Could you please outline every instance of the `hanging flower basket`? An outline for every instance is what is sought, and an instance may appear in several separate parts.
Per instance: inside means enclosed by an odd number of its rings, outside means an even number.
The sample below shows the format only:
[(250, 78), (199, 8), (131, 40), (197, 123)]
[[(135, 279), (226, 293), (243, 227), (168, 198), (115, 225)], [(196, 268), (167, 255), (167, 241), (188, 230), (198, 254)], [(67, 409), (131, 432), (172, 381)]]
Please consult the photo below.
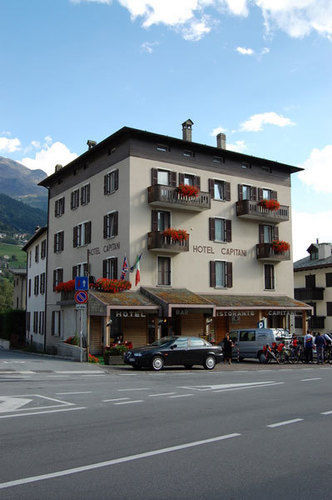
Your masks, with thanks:
[(180, 229), (169, 228), (165, 230), (164, 230), (162, 234), (164, 237), (168, 237), (169, 238), (173, 241), (177, 241), (181, 242), (183, 241), (187, 241), (189, 237), (189, 235), (186, 230)]
[(197, 197), (199, 193), (199, 189), (195, 186), (180, 184), (177, 189), (179, 194), (184, 197), (191, 197), (195, 198)]
[(276, 211), (280, 209), (280, 203), (276, 200), (270, 200), (264, 199), (259, 202), (259, 206), (261, 206), (261, 207), (271, 211)]
[(288, 242), (280, 240), (274, 240), (272, 243), (272, 247), (275, 253), (280, 254), (286, 252), (290, 249), (290, 245)]
[(128, 290), (130, 290), (131, 286), (131, 284), (129, 281), (113, 279), (102, 278), (98, 278), (93, 286), (94, 289), (98, 291), (112, 293), (116, 293)]

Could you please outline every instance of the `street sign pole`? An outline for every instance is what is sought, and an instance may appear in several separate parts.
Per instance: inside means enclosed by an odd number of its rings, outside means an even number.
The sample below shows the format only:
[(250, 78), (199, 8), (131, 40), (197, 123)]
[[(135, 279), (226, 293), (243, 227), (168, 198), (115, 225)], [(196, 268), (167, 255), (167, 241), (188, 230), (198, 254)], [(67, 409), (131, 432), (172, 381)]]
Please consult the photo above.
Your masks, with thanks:
[[(86, 344), (87, 361), (89, 361), (89, 357), (90, 339), (90, 323), (89, 304), (89, 300), (87, 304), (86, 321), (86, 329), (87, 327), (86, 334)], [(87, 249), (87, 268), (88, 282), (90, 282), (90, 260), (89, 258), (90, 254), (89, 249)], [(89, 286), (88, 284), (88, 289), (87, 294), (88, 292), (88, 298), (90, 298), (89, 295)]]
[(83, 347), (82, 343), (83, 325), (83, 311), (81, 308), (80, 313), (80, 340), (79, 338), (80, 344), (80, 361), (82, 364), (83, 360)]

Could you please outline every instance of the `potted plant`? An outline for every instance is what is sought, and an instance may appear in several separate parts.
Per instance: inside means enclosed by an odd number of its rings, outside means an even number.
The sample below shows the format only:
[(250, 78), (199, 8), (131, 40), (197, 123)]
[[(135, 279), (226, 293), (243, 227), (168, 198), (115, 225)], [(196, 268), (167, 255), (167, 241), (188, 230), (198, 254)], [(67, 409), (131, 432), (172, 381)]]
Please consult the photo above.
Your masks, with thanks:
[(290, 245), (288, 242), (281, 240), (273, 240), (272, 245), (273, 250), (276, 254), (280, 254), (285, 252), (289, 250), (290, 249)]

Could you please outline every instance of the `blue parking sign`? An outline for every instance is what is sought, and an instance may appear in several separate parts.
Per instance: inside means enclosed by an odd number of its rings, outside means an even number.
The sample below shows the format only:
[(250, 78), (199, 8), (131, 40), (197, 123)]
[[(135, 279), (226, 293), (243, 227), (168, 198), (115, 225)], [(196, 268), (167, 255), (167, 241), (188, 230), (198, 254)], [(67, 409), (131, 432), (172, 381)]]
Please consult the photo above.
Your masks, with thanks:
[(82, 276), (84, 277), (76, 277), (75, 280), (75, 290), (81, 290), (88, 291), (89, 287), (89, 278), (86, 276)]

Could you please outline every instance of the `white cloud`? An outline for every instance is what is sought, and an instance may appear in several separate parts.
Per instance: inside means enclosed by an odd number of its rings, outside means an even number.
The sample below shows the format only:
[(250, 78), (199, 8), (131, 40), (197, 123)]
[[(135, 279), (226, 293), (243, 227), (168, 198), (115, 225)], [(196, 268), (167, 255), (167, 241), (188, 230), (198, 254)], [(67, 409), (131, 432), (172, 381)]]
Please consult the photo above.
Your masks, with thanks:
[(215, 136), (219, 134), (220, 133), (224, 133), (228, 130), (220, 126), (219, 126), (215, 128), (211, 131), (210, 135), (213, 136)]
[(285, 117), (274, 112), (267, 112), (253, 115), (246, 121), (241, 124), (240, 130), (245, 131), (255, 132), (263, 130), (263, 125), (269, 124), (270, 125), (274, 125), (280, 127), (290, 126), (295, 125), (289, 118)]
[(238, 140), (234, 142), (236, 143), (231, 144), (227, 144), (226, 142), (226, 149), (232, 151), (240, 152), (240, 153), (245, 151), (246, 149), (247, 151), (247, 146), (243, 140)]
[(63, 166), (75, 159), (78, 155), (75, 153), (70, 151), (68, 147), (64, 144), (58, 141), (51, 144), (44, 144), (42, 149), (36, 152), (34, 158), (26, 157), (21, 160), (21, 163), (32, 170), (37, 169), (41, 169), (49, 175), (54, 174), (54, 169), (56, 164), (62, 164)]
[(270, 51), (271, 50), (267, 47), (264, 47), (260, 53), (260, 55), (265, 55), (269, 53)]
[(21, 149), (21, 143), (19, 139), (15, 138), (11, 139), (7, 137), (0, 137), (0, 151), (4, 152), (5, 153), (12, 153)]
[(159, 42), (145, 42), (141, 44), (141, 51), (144, 52), (148, 54), (152, 54), (154, 52), (154, 48), (159, 45)]
[[(308, 159), (301, 165), (305, 170), (299, 173), (298, 176), (301, 181), (307, 185), (312, 187), (317, 191), (332, 193), (332, 145), (328, 145), (321, 149), (313, 149)], [(331, 224), (330, 220), (329, 224)]]
[[(116, 0), (129, 11), (132, 20), (142, 19), (142, 27), (147, 28), (153, 25), (163, 24), (178, 30), (186, 40), (197, 41), (210, 31), (213, 24), (219, 21), (221, 16), (228, 14), (236, 16), (249, 16), (249, 5), (260, 8), (262, 12), (266, 29), (270, 31), (275, 28), (284, 31), (289, 35), (296, 38), (305, 36), (313, 31), (332, 40), (332, 0)], [(70, 0), (73, 4), (86, 3), (95, 3), (111, 5), (113, 0)], [(205, 15), (208, 8), (210, 16), (213, 8), (215, 11), (214, 19)]]
[(35, 140), (31, 141), (31, 145), (36, 149), (40, 149), (41, 147), (41, 145), (39, 141), (33, 141)]
[(332, 210), (316, 213), (298, 212), (294, 210), (292, 214), (293, 236), (293, 259), (295, 261), (308, 256), (306, 250), (310, 245), (312, 243), (316, 242), (317, 237), (322, 242), (328, 242), (332, 241), (331, 225), (332, 215)]
[(254, 54), (254, 50), (250, 48), (247, 48), (241, 47), (240, 46), (236, 48), (236, 51), (241, 54), (244, 55), (252, 55)]

